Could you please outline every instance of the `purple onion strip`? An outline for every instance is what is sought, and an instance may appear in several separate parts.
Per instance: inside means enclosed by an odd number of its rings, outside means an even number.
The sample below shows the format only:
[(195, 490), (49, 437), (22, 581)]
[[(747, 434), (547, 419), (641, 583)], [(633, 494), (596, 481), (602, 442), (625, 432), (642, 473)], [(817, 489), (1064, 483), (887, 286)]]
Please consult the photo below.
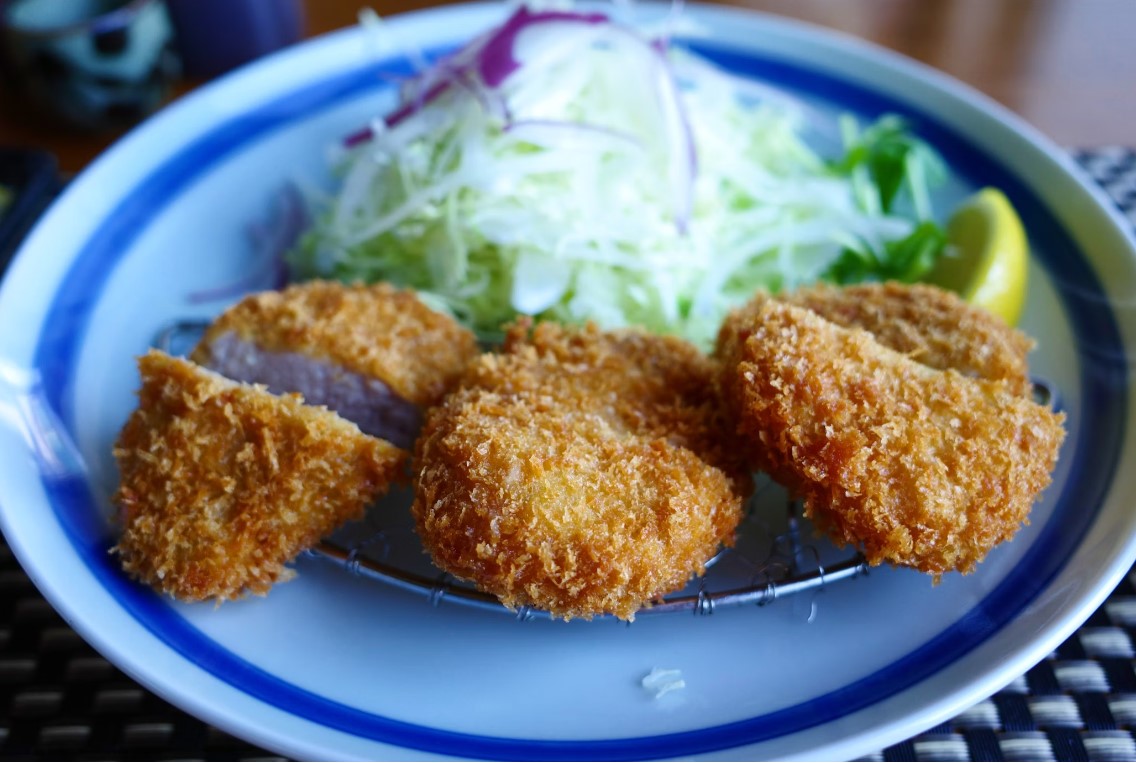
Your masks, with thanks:
[[(434, 83), (386, 117), (384, 121), (392, 127), (416, 113), (455, 85), (469, 88), (490, 114), (494, 112), (492, 105), (486, 98), (486, 93), (495, 93), (502, 83), (523, 65), (514, 57), (517, 40), (521, 33), (535, 26), (551, 23), (565, 23), (587, 25), (609, 24), (638, 43), (644, 42), (640, 37), (615, 24), (605, 15), (598, 13), (578, 13), (567, 11), (532, 11), (523, 5), (497, 29), (469, 44), (441, 61), (420, 78), (439, 78)], [(663, 86), (669, 91), (681, 137), (686, 176), (683, 186), (676, 193), (675, 223), (680, 233), (686, 234), (693, 208), (694, 180), (698, 172), (698, 157), (689, 115), (684, 107), (680, 89), (666, 56), (670, 40), (656, 39), (645, 43), (661, 68)], [(357, 146), (373, 137), (373, 131), (368, 127), (347, 136), (343, 143), (348, 147)], [(506, 130), (510, 128), (511, 118), (502, 99), (499, 104)], [(479, 88), (469, 77), (475, 68), (486, 88)], [(578, 125), (580, 129), (606, 130), (592, 125)], [(613, 136), (628, 137), (615, 131), (606, 131)]]
[[(506, 78), (522, 66), (512, 54), (516, 39), (520, 32), (532, 26), (552, 22), (565, 22), (587, 24), (608, 23), (607, 17), (601, 14), (583, 14), (557, 11), (533, 12), (522, 6), (500, 27), (487, 36), (476, 40), (442, 60), (432, 69), (420, 75), (418, 79), (437, 77), (440, 71), (446, 75), (413, 99), (407, 101), (384, 119), (391, 128), (419, 111), (455, 84), (461, 84), (461, 78), (476, 69), (488, 91), (495, 91)], [(375, 136), (370, 127), (365, 127), (347, 136), (342, 143), (349, 148), (362, 144)], [(509, 122), (508, 111), (502, 101), (500, 111)], [(463, 62), (455, 66), (453, 62), (458, 60)]]
[(564, 22), (588, 25), (611, 23), (607, 16), (597, 13), (584, 14), (565, 11), (553, 11), (533, 12), (523, 5), (497, 30), (489, 37), (481, 51), (479, 63), (479, 73), (488, 87), (496, 88), (522, 65), (514, 56), (516, 41), (520, 33), (533, 26), (553, 22)]

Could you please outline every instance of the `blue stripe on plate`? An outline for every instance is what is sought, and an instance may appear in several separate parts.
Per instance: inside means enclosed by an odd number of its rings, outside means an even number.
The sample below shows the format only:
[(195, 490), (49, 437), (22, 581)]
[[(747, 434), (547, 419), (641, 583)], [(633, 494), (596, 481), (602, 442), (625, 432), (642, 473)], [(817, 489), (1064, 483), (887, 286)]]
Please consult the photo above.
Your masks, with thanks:
[[(76, 551), (98, 580), (146, 627), (171, 648), (221, 680), (288, 713), (367, 739), (451, 756), (499, 759), (567, 758), (630, 759), (691, 755), (769, 740), (829, 722), (879, 702), (950, 666), (1016, 617), (1060, 571), (1096, 517), (1117, 465), (1128, 403), (1124, 351), (1115, 321), (1105, 300), (1063, 300), (1076, 336), (1115, 361), (1082, 355), (1083, 415), (1068, 481), (1051, 518), (1019, 565), (974, 609), (936, 637), (891, 664), (854, 683), (805, 702), (744, 721), (689, 732), (618, 740), (552, 741), (489, 737), (449, 732), (369, 714), (295, 687), (243, 660), (204, 636), (149, 591), (125, 579), (106, 552), (107, 543), (93, 518), (97, 510), (88, 485), (80, 482), (45, 483), (53, 507)], [(306, 87), (218, 126), (165, 160), (109, 214), (78, 255), (54, 299), (37, 345), (36, 360), (50, 402), (70, 426), (79, 348), (110, 273), (140, 233), (200, 175), (269, 132), (380, 86), (377, 71), (408, 73), (404, 60), (352, 71)], [(829, 100), (866, 116), (889, 112), (906, 115), (919, 132), (940, 150), (954, 171), (974, 184), (1000, 186), (1012, 200), (1032, 237), (1044, 241), (1044, 264), (1056, 280), (1095, 296), (1103, 293), (1091, 267), (1065, 229), (1027, 186), (998, 160), (933, 118), (885, 95), (808, 68), (757, 55), (698, 44), (697, 51), (739, 74), (781, 83), (787, 88)]]

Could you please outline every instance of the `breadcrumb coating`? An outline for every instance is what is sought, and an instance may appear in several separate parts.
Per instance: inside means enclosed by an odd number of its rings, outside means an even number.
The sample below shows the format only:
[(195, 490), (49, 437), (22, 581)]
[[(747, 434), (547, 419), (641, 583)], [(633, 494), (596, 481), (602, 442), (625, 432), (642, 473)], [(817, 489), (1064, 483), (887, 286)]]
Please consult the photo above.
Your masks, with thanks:
[(484, 354), (467, 371), (461, 384), (508, 392), (528, 389), (555, 396), (562, 405), (597, 411), (618, 426), (642, 436), (662, 437), (675, 445), (689, 449), (712, 465), (724, 471), (745, 492), (751, 485), (751, 474), (738, 450), (733, 423), (715, 386), (719, 365), (692, 344), (677, 337), (656, 335), (637, 329), (603, 331), (593, 324), (573, 328), (546, 321), (533, 326), (527, 318), (509, 327), (499, 353)]
[(474, 334), (451, 318), (427, 307), (412, 290), (400, 290), (386, 283), (367, 285), (315, 280), (247, 297), (221, 315), (210, 327), (191, 355), (193, 361), (209, 366), (210, 344), (229, 332), (272, 352), (298, 352), (337, 363), (348, 370), (383, 381), (400, 397), (418, 406), (436, 405), (457, 379), (467, 363), (480, 352)]
[(906, 565), (937, 576), (953, 570), (970, 573), (995, 545), (1011, 538), (1025, 521), (1038, 494), (1049, 484), (1064, 436), (1063, 417), (1021, 395), (1010, 380), (973, 379), (952, 369), (937, 371), (881, 344), (868, 331), (844, 329), (803, 308), (767, 299), (758, 309), (737, 314), (719, 349), (727, 389), (745, 435), (765, 468), (803, 499), (807, 517), (837, 542), (860, 546), (869, 562)]
[(429, 414), (415, 453), (415, 500), (412, 508), (418, 532), (437, 565), (495, 595), (509, 607), (534, 606), (564, 619), (609, 614), (628, 619), (656, 598), (682, 587), (724, 543), (731, 544), (751, 482), (714, 390), (715, 365), (688, 343), (635, 331), (602, 332), (594, 326), (567, 328), (545, 323), (530, 331), (527, 321), (512, 328), (500, 353), (483, 355), (470, 368), (460, 388)]
[(760, 293), (725, 321), (719, 339), (719, 346), (737, 341), (731, 333), (742, 329), (770, 298), (803, 307), (844, 328), (857, 328), (869, 331), (879, 343), (927, 366), (940, 370), (952, 369), (973, 377), (1006, 381), (1016, 393), (1027, 396), (1032, 392), (1027, 356), (1034, 346), (1033, 340), (991, 313), (969, 304), (953, 293), (930, 285), (889, 282), (860, 284), (840, 287), (822, 283), (774, 296)]
[(284, 565), (340, 524), (361, 517), (366, 507), (402, 477), (408, 454), (380, 439), (361, 434), (357, 427), (323, 408), (304, 405), (299, 396), (274, 396), (255, 386), (235, 383), (192, 363), (154, 350), (138, 359), (142, 380), (138, 406), (124, 426), (114, 449), (122, 480), (112, 500), (119, 508), (123, 532), (115, 549), (127, 573), (181, 600), (232, 599), (247, 593), (263, 594), (295, 573)]

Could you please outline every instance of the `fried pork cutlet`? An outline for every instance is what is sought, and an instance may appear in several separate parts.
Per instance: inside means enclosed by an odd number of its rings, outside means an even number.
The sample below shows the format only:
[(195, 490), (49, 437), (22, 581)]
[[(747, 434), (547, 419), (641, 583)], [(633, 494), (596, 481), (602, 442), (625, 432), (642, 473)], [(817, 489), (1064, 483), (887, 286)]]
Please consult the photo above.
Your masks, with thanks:
[[(941, 370), (952, 369), (977, 378), (1005, 380), (1019, 395), (1031, 395), (1027, 357), (1035, 343), (1022, 332), (1009, 326), (996, 316), (969, 304), (953, 293), (925, 284), (889, 283), (870, 283), (839, 287), (823, 283), (776, 296), (777, 300), (809, 309), (829, 321), (843, 327), (866, 329), (882, 344), (930, 367)], [(756, 314), (769, 296), (759, 294), (743, 311)]]
[(221, 315), (211, 326), (190, 357), (195, 361), (234, 380), (266, 385), (274, 394), (299, 393), (311, 404), (324, 405), (357, 424), (364, 431), (409, 449), (420, 428), (422, 409), (438, 403), (479, 350), (474, 335), (451, 318), (428, 308), (412, 291), (396, 289), (388, 284), (350, 285), (326, 281), (311, 281), (278, 291), (251, 295)]
[(688, 343), (634, 331), (603, 332), (594, 327), (566, 328), (544, 323), (528, 334), (528, 323), (512, 328), (500, 354), (486, 354), (472, 364), (459, 389), (429, 413), (415, 452), (415, 498), (412, 510), (419, 534), (437, 565), (493, 594), (509, 607), (534, 606), (564, 619), (609, 614), (626, 619), (658, 597), (682, 587), (724, 543), (731, 544), (751, 482), (713, 388), (714, 364)]
[(952, 369), (935, 370), (879, 343), (868, 331), (845, 329), (804, 308), (767, 299), (757, 308), (733, 314), (719, 351), (726, 377), (724, 387), (752, 449), (763, 467), (803, 499), (807, 516), (837, 542), (860, 546), (869, 562), (909, 566), (938, 576), (951, 570), (970, 572), (995, 545), (1011, 538), (1025, 520), (1037, 496), (1049, 483), (1063, 437), (1063, 417), (1021, 395), (1012, 381), (972, 378)]
[(139, 405), (122, 430), (114, 451), (122, 479), (114, 497), (124, 529), (115, 549), (126, 571), (161, 591), (183, 600), (232, 599), (246, 592), (260, 594), (294, 574), (285, 564), (339, 525), (356, 518), (402, 474), (407, 453), (382, 440), (361, 433), (355, 425), (325, 409), (305, 405), (298, 396), (275, 397), (262, 388), (233, 382), (187, 361), (152, 351), (138, 360), (142, 378)]

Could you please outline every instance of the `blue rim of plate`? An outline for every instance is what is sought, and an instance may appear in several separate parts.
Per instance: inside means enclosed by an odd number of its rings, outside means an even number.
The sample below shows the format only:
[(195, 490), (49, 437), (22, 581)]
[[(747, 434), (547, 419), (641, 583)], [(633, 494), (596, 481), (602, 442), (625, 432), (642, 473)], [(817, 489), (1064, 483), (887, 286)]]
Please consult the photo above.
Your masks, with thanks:
[[(1018, 210), (1032, 239), (1045, 241), (1041, 262), (1057, 282), (1102, 299), (1073, 301), (1061, 294), (1079, 348), (1087, 344), (1103, 350), (1110, 363), (1081, 353), (1081, 374), (1083, 411), (1068, 477), (1053, 513), (1026, 554), (1005, 579), (970, 612), (929, 641), (876, 672), (823, 695), (765, 715), (713, 727), (653, 736), (594, 740), (544, 740), (485, 736), (441, 730), (367, 713), (296, 687), (237, 657), (203, 635), (153, 593), (125, 578), (107, 553), (107, 541), (89, 485), (78, 478), (53, 480), (41, 476), (55, 514), (83, 564), (137, 621), (178, 654), (242, 692), (297, 717), (368, 740), (439, 754), (494, 759), (629, 759), (671, 757), (729, 749), (782, 737), (839, 719), (904, 691), (953, 664), (1015, 619), (1057, 575), (1097, 517), (1118, 465), (1128, 402), (1125, 355), (1115, 318), (1092, 268), (1069, 234), (1023, 181), (993, 156), (919, 108), (831, 74), (755, 53), (699, 42), (688, 47), (734, 73), (777, 83), (867, 116), (890, 112), (905, 115), (919, 134), (936, 147), (956, 174), (975, 184), (1001, 187)], [(306, 86), (216, 126), (163, 161), (120, 201), (81, 248), (53, 299), (33, 356), (49, 403), (73, 430), (72, 392), (84, 335), (110, 273), (145, 227), (196, 178), (258, 138), (309, 115), (382, 87), (378, 74), (410, 75), (410, 64), (401, 58), (355, 68)], [(429, 52), (433, 57), (452, 49), (448, 46)]]

